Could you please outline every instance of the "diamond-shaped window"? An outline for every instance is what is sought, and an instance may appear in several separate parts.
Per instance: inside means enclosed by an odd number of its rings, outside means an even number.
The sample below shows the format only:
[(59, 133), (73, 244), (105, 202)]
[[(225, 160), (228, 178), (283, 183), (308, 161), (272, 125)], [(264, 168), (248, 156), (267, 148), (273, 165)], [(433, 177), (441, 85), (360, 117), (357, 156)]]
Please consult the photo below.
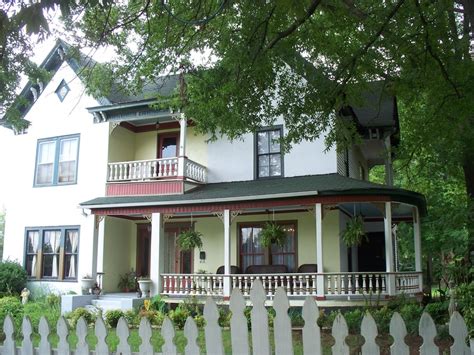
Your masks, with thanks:
[(70, 89), (67, 84), (64, 80), (62, 80), (55, 92), (62, 103), (62, 101), (63, 101), (70, 90)]

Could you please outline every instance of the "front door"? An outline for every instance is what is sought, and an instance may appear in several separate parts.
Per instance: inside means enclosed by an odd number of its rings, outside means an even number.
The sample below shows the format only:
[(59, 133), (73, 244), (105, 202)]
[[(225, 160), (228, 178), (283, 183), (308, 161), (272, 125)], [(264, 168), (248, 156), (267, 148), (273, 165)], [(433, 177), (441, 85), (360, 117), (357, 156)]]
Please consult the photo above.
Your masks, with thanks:
[(164, 227), (165, 241), (165, 256), (164, 254), (165, 262), (165, 273), (172, 273), (189, 274), (193, 272), (193, 251), (181, 251), (177, 243), (177, 239), (180, 233), (185, 230), (189, 229), (189, 226), (168, 224)]
[(157, 158), (173, 158), (178, 156), (179, 148), (179, 134), (177, 131), (176, 133), (172, 133), (160, 134), (158, 137), (158, 151)]
[(151, 225), (148, 223), (144, 224), (137, 224), (137, 251), (136, 268), (137, 276), (148, 277), (150, 276), (150, 268), (151, 246)]

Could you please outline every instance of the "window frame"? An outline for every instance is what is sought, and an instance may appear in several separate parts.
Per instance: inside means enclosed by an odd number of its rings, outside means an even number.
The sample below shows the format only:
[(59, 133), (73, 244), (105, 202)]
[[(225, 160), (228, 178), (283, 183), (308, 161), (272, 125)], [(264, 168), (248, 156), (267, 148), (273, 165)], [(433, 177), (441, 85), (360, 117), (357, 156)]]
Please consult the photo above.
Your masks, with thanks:
[[(52, 226), (30, 227), (25, 228), (23, 267), (27, 270), (28, 255), (36, 255), (36, 268), (34, 276), (28, 274), (28, 281), (68, 282), (77, 282), (78, 278), (80, 241), (80, 225), (69, 225), (67, 226)], [(65, 246), (67, 231), (76, 231), (78, 240), (77, 245), (77, 250), (75, 254), (76, 258), (76, 275), (74, 278), (66, 276), (65, 263), (66, 254), (71, 255), (70, 253), (66, 253)], [(43, 250), (45, 232), (49, 231), (60, 231), (59, 244), (59, 249), (58, 253), (44, 253)], [(58, 256), (58, 277), (43, 276), (44, 271), (44, 255), (52, 255), (55, 254)], [(39, 235), (37, 249), (37, 253), (35, 254), (28, 252), (28, 238), (29, 232), (38, 232)]]
[(284, 171), (284, 154), (282, 150), (280, 144), (280, 158), (281, 174), (277, 176), (270, 176), (272, 175), (267, 176), (259, 177), (259, 155), (267, 155), (269, 156), (273, 153), (263, 154), (258, 154), (258, 133), (265, 132), (275, 131), (279, 131), (281, 139), (283, 136), (283, 125), (273, 125), (275, 126), (264, 127), (255, 131), (254, 136), (254, 179), (258, 180), (263, 179), (274, 179), (281, 178), (285, 176)]
[[(62, 102), (63, 102), (70, 91), (70, 89), (65, 80), (63, 78), (62, 80), (56, 89), (55, 92), (61, 103)], [(60, 95), (60, 91), (64, 86), (67, 90), (67, 92), (62, 96)]]
[[(242, 250), (242, 228), (251, 227), (258, 227), (263, 228), (265, 224), (268, 220), (262, 221), (255, 221), (241, 222), (237, 223), (237, 262), (243, 273), (246, 271), (243, 269)], [(276, 253), (274, 254), (278, 255), (294, 254), (294, 270), (288, 272), (292, 273), (296, 272), (299, 266), (298, 261), (298, 220), (278, 220), (273, 221), (279, 225), (293, 225), (294, 229), (294, 253), (284, 252)], [(264, 248), (263, 254), (265, 265), (270, 265), (272, 252), (272, 246)], [(254, 253), (248, 255), (262, 255), (259, 253)]]
[[(80, 147), (80, 134), (73, 134), (69, 135), (59, 136), (54, 137), (38, 139), (37, 144), (36, 150), (35, 163), (33, 187), (46, 187), (55, 186), (72, 185), (77, 184), (78, 174), (79, 155)], [(70, 140), (72, 139), (77, 139), (77, 149), (75, 163), (75, 175), (73, 181), (64, 182), (60, 182), (59, 179), (60, 149), (62, 141)], [(54, 142), (54, 158), (53, 162), (52, 183), (37, 183), (37, 177), (39, 164), (38, 163), (40, 151), (40, 145), (49, 142)]]

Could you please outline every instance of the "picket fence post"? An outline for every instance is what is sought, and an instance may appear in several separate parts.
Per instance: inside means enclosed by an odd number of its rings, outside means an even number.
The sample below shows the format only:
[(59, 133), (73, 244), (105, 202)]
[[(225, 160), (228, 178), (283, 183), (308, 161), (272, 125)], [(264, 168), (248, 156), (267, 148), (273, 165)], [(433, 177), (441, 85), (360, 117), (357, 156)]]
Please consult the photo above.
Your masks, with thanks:
[(404, 320), (398, 312), (394, 312), (390, 321), (390, 326), (389, 331), (391, 335), (394, 339), (394, 343), (392, 345), (390, 350), (392, 355), (409, 355), (409, 348), (404, 339), (406, 338), (407, 332), (406, 326)]
[(131, 355), (131, 348), (129, 344), (128, 343), (128, 339), (130, 335), (130, 333), (128, 325), (124, 317), (121, 317), (118, 322), (117, 327), (116, 334), (119, 338), (119, 342), (117, 348), (117, 353), (123, 355)]
[(373, 318), (370, 313), (366, 313), (363, 318), (361, 325), (361, 335), (364, 337), (365, 341), (362, 347), (362, 355), (375, 355), (380, 354), (380, 347), (376, 344), (375, 339), (378, 334), (377, 326)]
[(270, 355), (269, 329), (268, 324), (268, 313), (265, 307), (266, 295), (261, 282), (260, 279), (256, 279), (253, 284), (250, 294), (251, 301), (253, 306), (251, 312), (252, 339), (253, 353), (261, 355)]
[(234, 288), (231, 295), (229, 308), (232, 312), (232, 316), (230, 321), (231, 331), (231, 338), (232, 350), (237, 354), (246, 355), (250, 354), (249, 350), (248, 327), (247, 323), (247, 319), (244, 314), (246, 304), (243, 296), (239, 289)]
[(322, 355), (320, 327), (316, 324), (319, 317), (319, 310), (313, 298), (308, 296), (305, 301), (303, 307), (302, 312), (302, 316), (304, 320), (303, 335), (303, 350), (305, 355), (313, 354), (316, 355)]
[(184, 333), (187, 340), (187, 344), (185, 348), (185, 354), (188, 355), (199, 355), (200, 352), (199, 347), (197, 343), (198, 333), (198, 329), (195, 322), (193, 318), (189, 316), (186, 321), (185, 324), (184, 329)]

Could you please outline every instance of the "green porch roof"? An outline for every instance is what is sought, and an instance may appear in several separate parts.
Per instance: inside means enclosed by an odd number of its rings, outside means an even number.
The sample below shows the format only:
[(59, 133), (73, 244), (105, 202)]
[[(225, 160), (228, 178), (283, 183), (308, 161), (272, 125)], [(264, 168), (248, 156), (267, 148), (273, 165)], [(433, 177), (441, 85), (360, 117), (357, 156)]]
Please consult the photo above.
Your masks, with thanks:
[(426, 202), (424, 196), (416, 192), (403, 189), (350, 178), (335, 174), (329, 174), (267, 179), (234, 182), (212, 183), (200, 186), (188, 192), (178, 195), (115, 196), (101, 197), (81, 203), (80, 206), (84, 208), (102, 208), (106, 206), (110, 208), (118, 207), (135, 206), (142, 204), (149, 206), (154, 204), (158, 205), (189, 204), (188, 205), (215, 202), (250, 201), (263, 198), (268, 199), (309, 196), (338, 196), (377, 195), (388, 196), (394, 200), (418, 206), (421, 216), (426, 215)]

